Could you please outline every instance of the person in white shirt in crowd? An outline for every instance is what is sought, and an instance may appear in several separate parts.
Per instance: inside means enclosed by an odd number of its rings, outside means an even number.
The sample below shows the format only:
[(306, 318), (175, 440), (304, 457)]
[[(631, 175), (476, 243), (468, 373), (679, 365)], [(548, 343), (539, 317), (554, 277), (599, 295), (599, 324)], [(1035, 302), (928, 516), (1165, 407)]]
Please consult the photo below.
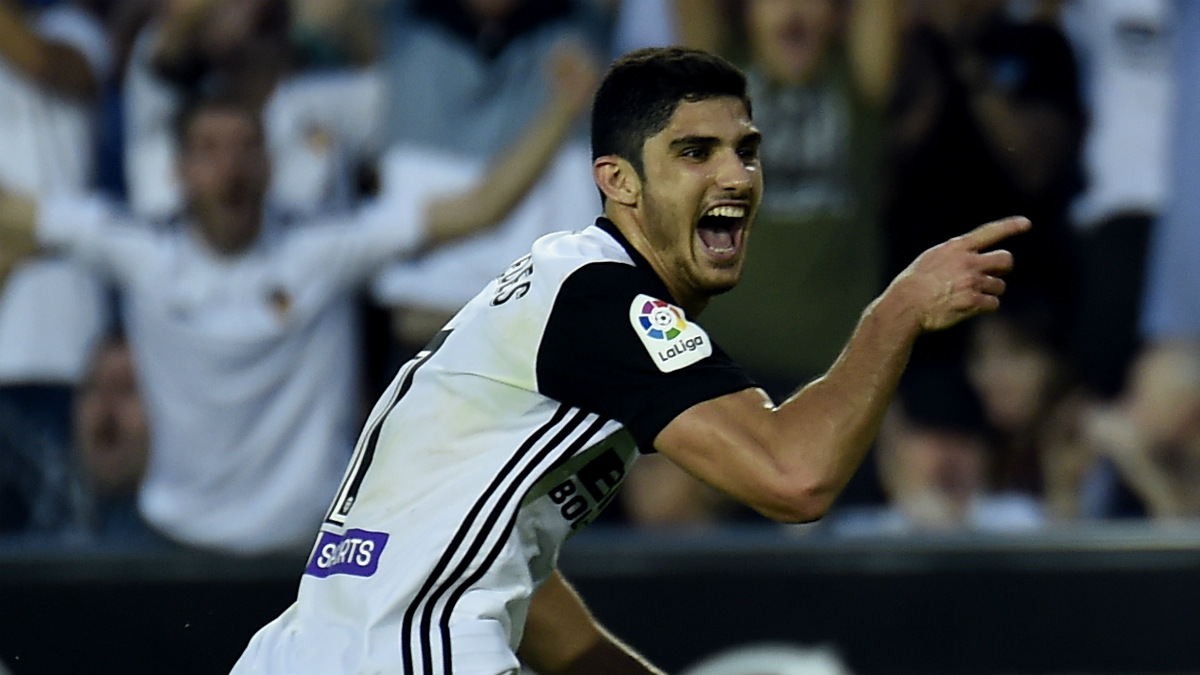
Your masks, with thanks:
[(1079, 56), (1082, 90), (1090, 119), (1082, 147), (1087, 186), (1072, 206), (1071, 221), (1079, 234), (1081, 283), (1073, 350), (1086, 384), (1093, 394), (1109, 400), (1120, 391), (1139, 345), (1137, 324), (1143, 289), (1148, 244), (1155, 219), (1162, 213), (1167, 197), (1171, 112), (1177, 84), (1172, 72), (1171, 45), (1174, 10), (1170, 0), (1073, 0), (1064, 5), (1063, 25)]
[(165, 0), (138, 34), (126, 69), (123, 100), (125, 172), (130, 207), (137, 214), (162, 218), (181, 205), (181, 187), (173, 169), (177, 154), (171, 120), (189, 97), (215, 88), (234, 91), (263, 108), (264, 127), (274, 171), (270, 185), (270, 200), (281, 208), (304, 215), (351, 208), (358, 199), (356, 179), (359, 167), (377, 146), (383, 82), (375, 65), (377, 36), (373, 2), (333, 0)]
[[(599, 32), (601, 16), (591, 2), (576, 0), (522, 0), (498, 2), (467, 0), (412, 0), (391, 18), (384, 40), (380, 66), (385, 78), (380, 136), (380, 192), (404, 200), (423, 199), (473, 182), (502, 155), (514, 130), (528, 126), (538, 104), (549, 96), (542, 73), (553, 65), (556, 51), (567, 49), (597, 57), (605, 52), (606, 37)], [(422, 347), (457, 310), (510, 261), (524, 254), (535, 239), (570, 222), (583, 222), (596, 212), (600, 201), (591, 174), (591, 159), (582, 124), (576, 128), (538, 180), (495, 228), (433, 253), (388, 265), (372, 284), (372, 300), (391, 314), (397, 364)], [(395, 369), (389, 366), (383, 370), (388, 378)]]
[(1200, 126), (1200, 89), (1196, 86), (1200, 65), (1200, 4), (1180, 0), (1171, 4), (1171, 75), (1174, 92), (1169, 121), (1169, 159), (1166, 177), (1167, 188), (1161, 216), (1151, 231), (1139, 326), (1140, 348), (1128, 372), (1124, 389), (1106, 405), (1095, 405), (1084, 414), (1083, 434), (1098, 463), (1111, 474), (1107, 491), (1099, 494), (1107, 505), (1119, 504), (1117, 487), (1123, 484), (1135, 495), (1140, 514), (1159, 522), (1196, 521), (1200, 514), (1200, 406), (1200, 269), (1195, 260), (1200, 247)]
[(346, 464), (360, 417), (357, 383), (359, 342), (354, 297), (361, 283), (387, 261), (437, 246), (491, 225), (473, 217), (475, 207), (486, 211), (490, 202), (510, 203), (507, 192), (522, 192), (551, 157), (589, 98), (596, 75), (566, 55), (555, 75), (555, 94), (513, 151), (483, 179), (459, 192), (419, 201), (378, 201), (346, 217), (288, 221), (264, 204), (270, 172), (258, 116), (234, 99), (204, 99), (186, 109), (179, 123), (179, 173), (189, 207), (165, 228), (121, 216), (98, 200), (30, 200), (18, 194), (0, 192), (0, 232), (11, 238), (34, 236), (44, 248), (61, 250), (106, 270), (124, 293), (123, 319), (135, 356), (151, 427), (150, 457), (138, 500), (142, 518), (163, 534), (186, 545), (239, 554), (293, 551), (307, 546)]
[[(0, 185), (38, 197), (82, 191), (92, 186), (96, 140), (95, 116), (99, 94), (111, 68), (112, 51), (100, 21), (80, 5), (62, 1), (51, 6), (19, 0), (0, 0)], [(103, 330), (106, 316), (105, 296), (100, 280), (75, 262), (47, 257), (15, 266), (15, 259), (22, 251), (18, 242), (0, 238), (0, 266), (9, 270), (12, 276), (0, 291), (0, 421), (12, 443), (5, 452), (23, 456), (31, 466), (39, 466), (37, 482), (47, 488), (33, 501), (61, 503), (59, 498), (41, 499), (62, 490), (70, 441), (70, 390), (81, 378), (90, 346)], [(54, 529), (64, 524), (68, 510), (26, 504), (30, 515), (23, 526), (37, 530)]]

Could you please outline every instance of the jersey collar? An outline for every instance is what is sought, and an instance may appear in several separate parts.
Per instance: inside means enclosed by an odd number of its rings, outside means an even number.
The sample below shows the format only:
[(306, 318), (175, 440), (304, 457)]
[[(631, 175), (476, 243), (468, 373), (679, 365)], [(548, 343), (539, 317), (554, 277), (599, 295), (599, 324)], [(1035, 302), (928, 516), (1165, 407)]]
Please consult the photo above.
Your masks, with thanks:
[(660, 299), (669, 300), (673, 304), (678, 306), (679, 302), (671, 293), (657, 273), (646, 259), (623, 235), (612, 221), (603, 216), (599, 216), (596, 221), (595, 226), (605, 232), (621, 245), (632, 260), (636, 267), (640, 269), (653, 279), (661, 290)]

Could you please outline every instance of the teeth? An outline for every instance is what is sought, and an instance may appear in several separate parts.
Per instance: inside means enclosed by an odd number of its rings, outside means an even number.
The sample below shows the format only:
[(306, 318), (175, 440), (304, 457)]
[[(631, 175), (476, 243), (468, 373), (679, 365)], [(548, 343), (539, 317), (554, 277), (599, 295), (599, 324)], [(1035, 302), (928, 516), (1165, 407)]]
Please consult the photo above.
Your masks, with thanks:
[(723, 206), (717, 206), (712, 208), (706, 212), (705, 216), (711, 216), (735, 218), (742, 218), (745, 214), (745, 207), (741, 206), (736, 206), (727, 205)]

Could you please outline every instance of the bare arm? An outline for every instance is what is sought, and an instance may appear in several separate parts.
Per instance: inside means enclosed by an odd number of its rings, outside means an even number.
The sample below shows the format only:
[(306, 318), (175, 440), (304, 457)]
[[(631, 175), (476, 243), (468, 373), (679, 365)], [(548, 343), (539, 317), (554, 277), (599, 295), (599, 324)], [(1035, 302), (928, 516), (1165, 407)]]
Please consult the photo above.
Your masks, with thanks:
[(195, 59), (222, 59), (244, 48), (253, 37), (263, 15), (271, 10), (270, 0), (167, 0), (161, 7), (161, 20), (152, 50), (152, 62), (163, 72), (176, 73), (189, 67)]
[(725, 55), (731, 46), (732, 38), (726, 8), (721, 0), (674, 0), (669, 4), (680, 42), (686, 46)]
[(851, 67), (860, 91), (867, 101), (877, 106), (885, 105), (893, 89), (899, 62), (901, 35), (901, 17), (904, 4), (901, 0), (852, 0), (847, 26), (847, 47)]
[(990, 223), (924, 252), (868, 307), (849, 342), (829, 371), (775, 408), (760, 390), (745, 390), (695, 405), (674, 419), (656, 438), (655, 448), (699, 478), (775, 520), (810, 521), (823, 516), (857, 468), (875, 438), (915, 339), (923, 332), (944, 329), (977, 314), (996, 310), (1006, 284), (998, 277), (1012, 268), (1012, 256), (1005, 250), (984, 250), (1030, 226), (1025, 218), (1012, 218)]
[(31, 199), (0, 188), (0, 289), (3, 288), (9, 274), (19, 263), (37, 250), (34, 229), (36, 210), (36, 203)]
[(90, 63), (73, 47), (43, 38), (30, 28), (23, 13), (17, 3), (12, 0), (0, 0), (0, 56), (18, 70), (40, 84), (71, 98), (90, 99), (99, 93), (99, 83), (95, 80)]
[(598, 625), (577, 594), (556, 570), (533, 597), (523, 639), (519, 649), (520, 659), (542, 675), (594, 675), (598, 673), (609, 675), (661, 675), (663, 674)]
[(429, 206), (426, 214), (427, 242), (431, 246), (472, 234), (501, 221), (521, 200), (537, 182), (588, 103), (598, 79), (598, 71), (590, 56), (578, 46), (563, 44), (551, 54), (547, 65), (552, 83), (551, 98), (513, 146), (501, 154), (502, 160), (491, 165), (483, 179), (466, 192), (438, 200)]

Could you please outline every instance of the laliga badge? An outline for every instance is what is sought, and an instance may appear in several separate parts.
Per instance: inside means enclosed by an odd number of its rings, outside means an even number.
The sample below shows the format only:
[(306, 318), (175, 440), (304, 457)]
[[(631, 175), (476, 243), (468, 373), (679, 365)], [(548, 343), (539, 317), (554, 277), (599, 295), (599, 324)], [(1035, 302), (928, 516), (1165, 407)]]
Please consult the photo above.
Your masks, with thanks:
[(687, 321), (681, 308), (643, 294), (638, 294), (630, 306), (630, 322), (658, 369), (666, 374), (698, 362), (712, 354), (710, 336), (698, 325)]

